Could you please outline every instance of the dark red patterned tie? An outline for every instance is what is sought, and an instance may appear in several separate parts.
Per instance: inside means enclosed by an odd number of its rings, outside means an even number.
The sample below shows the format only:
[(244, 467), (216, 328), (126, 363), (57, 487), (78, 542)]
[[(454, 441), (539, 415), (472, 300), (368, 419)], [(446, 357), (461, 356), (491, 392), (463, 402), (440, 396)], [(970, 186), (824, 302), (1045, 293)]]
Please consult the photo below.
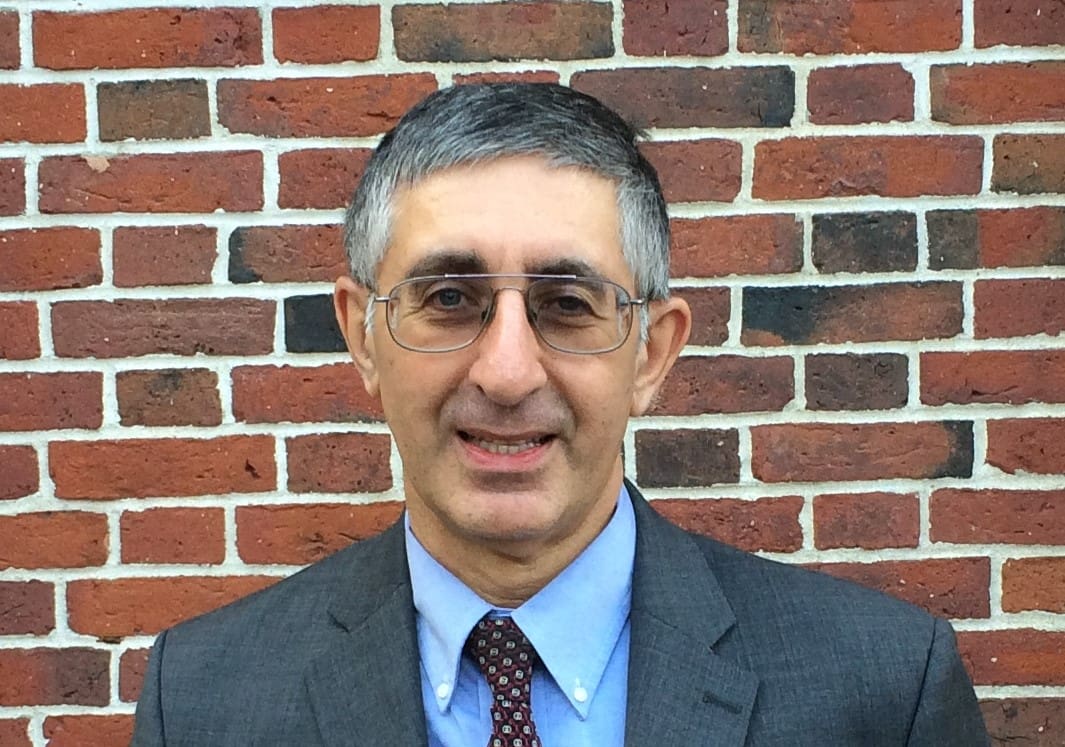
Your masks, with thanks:
[(488, 682), (493, 694), (492, 715), (492, 732), (487, 747), (541, 747), (531, 713), (530, 695), (533, 667), (537, 657), (534, 649), (519, 627), (508, 617), (496, 618), (484, 617), (472, 630), (466, 645), (466, 652), (477, 663)]

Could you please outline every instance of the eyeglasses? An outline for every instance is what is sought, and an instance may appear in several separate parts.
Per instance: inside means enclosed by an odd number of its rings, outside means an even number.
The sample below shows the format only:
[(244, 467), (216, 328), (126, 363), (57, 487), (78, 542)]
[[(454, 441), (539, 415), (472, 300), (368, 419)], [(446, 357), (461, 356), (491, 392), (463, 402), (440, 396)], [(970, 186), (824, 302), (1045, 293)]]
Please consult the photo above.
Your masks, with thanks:
[[(634, 306), (643, 304), (645, 299), (635, 299), (621, 286), (605, 279), (565, 275), (507, 274), (447, 274), (411, 278), (398, 283), (387, 296), (374, 297), (373, 302), (386, 304), (388, 329), (395, 342), (402, 347), (416, 352), (449, 352), (471, 345), (491, 321), (496, 307), (496, 295), (502, 290), (515, 290), (523, 294), (527, 319), (541, 340), (552, 349), (567, 353), (592, 354), (609, 352), (623, 345), (630, 332)], [(500, 281), (520, 281), (523, 285), (495, 285)]]

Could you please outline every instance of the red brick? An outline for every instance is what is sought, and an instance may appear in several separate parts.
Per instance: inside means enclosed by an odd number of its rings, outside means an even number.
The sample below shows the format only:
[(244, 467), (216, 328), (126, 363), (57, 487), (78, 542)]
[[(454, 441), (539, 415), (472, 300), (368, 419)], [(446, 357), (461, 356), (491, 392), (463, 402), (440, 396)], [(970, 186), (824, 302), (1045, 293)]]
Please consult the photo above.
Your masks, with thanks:
[(452, 78), (454, 84), (466, 84), (512, 82), (549, 83), (559, 83), (560, 77), (558, 71), (544, 70), (533, 70), (529, 71), (499, 72), (490, 71), (471, 73), (455, 73)]
[(1001, 280), (975, 281), (975, 332), (977, 338), (1016, 337), (1041, 334), (1058, 335), (1065, 331), (1065, 280), (1041, 279), (1025, 279), (1021, 280)]
[(809, 54), (891, 52), (914, 52), (957, 49), (961, 40), (961, 0), (826, 0), (814, 3), (785, 0), (740, 0), (738, 11), (739, 25), (738, 47), (741, 52), (781, 52), (800, 55)]
[(0, 482), (0, 500), (8, 500), (20, 498), (35, 493), (38, 489), (39, 484), (37, 454), (33, 447), (20, 445), (0, 446), (0, 473), (5, 476), (4, 482)]
[(629, 122), (644, 128), (731, 127), (786, 127), (794, 114), (794, 72), (788, 67), (776, 66), (725, 68), (689, 67), (681, 68), (665, 67), (592, 70), (573, 74), (570, 83), (576, 89), (594, 96), (623, 115)]
[(905, 355), (886, 353), (875, 354), (823, 354), (806, 356), (805, 374), (806, 406), (808, 410), (869, 410), (901, 408), (908, 402), (908, 361)]
[(889, 423), (845, 424), (823, 423), (764, 425), (752, 427), (752, 469), (757, 479), (769, 482), (813, 482), (902, 478), (923, 479), (952, 476), (966, 477), (971, 475), (973, 455), (971, 424), (958, 422), (922, 422), (918, 423)]
[(0, 706), (71, 705), (103, 706), (109, 703), (109, 669), (110, 655), (108, 651), (86, 648), (70, 648), (60, 649), (37, 648), (33, 649), (0, 649)]
[(286, 505), (264, 506), (239, 506), (236, 511), (238, 553), (243, 561), (250, 564), (269, 564), (302, 565), (316, 561), (341, 549), (356, 541), (376, 535), (395, 522), (402, 513), (402, 502), (371, 503), (359, 505), (346, 502), (338, 504)]
[(57, 84), (30, 85), (0, 84), (0, 98), (5, 104), (0, 110), (0, 141), (43, 143), (66, 143), (83, 141), (86, 137), (86, 104), (84, 90), (80, 84)]
[(1065, 402), (1065, 350), (1023, 350), (989, 351), (985, 350), (972, 352), (937, 352), (923, 353), (920, 358), (921, 400), (927, 405), (986, 403), (1024, 404), (1030, 402)]
[(116, 378), (119, 411), (122, 425), (142, 425), (155, 426), (178, 425), (217, 425), (221, 423), (221, 410), (216, 372), (205, 369), (159, 369), (143, 371), (124, 371), (117, 373)]
[(123, 563), (179, 564), (183, 563), (220, 564), (225, 558), (224, 514), (222, 509), (174, 508), (158, 508), (137, 512), (124, 511), (120, 520), (121, 543), (121, 559)]
[(128, 744), (132, 737), (134, 722), (133, 714), (117, 715), (72, 715), (50, 716), (44, 720), (44, 734), (48, 740), (48, 747), (111, 747), (122, 744)]
[(781, 410), (794, 399), (794, 372), (792, 359), (786, 356), (753, 358), (735, 355), (721, 355), (713, 357), (689, 356), (680, 358), (673, 367), (660, 391), (650, 415), (695, 415), (711, 413), (731, 413)]
[(188, 438), (105, 440), (90, 442), (52, 442), (49, 446), (50, 473), (55, 483), (55, 497), (75, 499), (115, 499), (131, 497), (172, 496), (194, 496), (272, 491), (277, 488), (273, 438), (269, 436), (229, 436), (209, 439)]
[(1065, 118), (1065, 61), (1041, 61), (1029, 63), (1013, 62), (933, 66), (930, 71), (932, 119), (957, 124), (985, 124), (1030, 121), (1053, 121)]
[(166, 353), (178, 355), (257, 355), (272, 352), (275, 315), (274, 302), (255, 299), (232, 298), (224, 299), (193, 299), (94, 301), (56, 302), (52, 307), (54, 347), (58, 356), (110, 358)]
[(1018, 266), (1037, 266), (1047, 264), (1065, 264), (1065, 208), (1048, 206), (1037, 206), (1028, 208), (977, 211), (977, 243), (979, 247), (979, 267)]
[(960, 631), (957, 636), (960, 653), (975, 685), (1065, 685), (1065, 632), (1020, 628), (994, 631)]
[(599, 2), (544, 2), (534, 0), (520, 3), (497, 2), (493, 3), (437, 5), (399, 5), (393, 8), (392, 15), (396, 53), (400, 60), (434, 62), (478, 62), (519, 59), (543, 59), (566, 60), (611, 57), (614, 53), (611, 24), (613, 12), (611, 4)]
[(741, 184), (742, 146), (735, 141), (719, 139), (649, 142), (641, 144), (641, 150), (658, 172), (666, 200), (671, 203), (684, 202), (717, 201), (730, 202), (738, 195)]
[(258, 226), (236, 229), (229, 237), (229, 280), (234, 283), (263, 282), (287, 282), (334, 281), (338, 276), (347, 274), (348, 268), (343, 246), (341, 225), (321, 225)]
[(35, 12), (33, 16), (34, 59), (37, 66), (54, 69), (205, 67), (226, 67), (262, 63), (261, 22), (257, 10), (237, 8), (199, 9), (187, 8), (140, 8), (119, 11), (69, 13)]
[(628, 54), (644, 56), (677, 55), (710, 56), (721, 55), (728, 51), (727, 0), (675, 0), (665, 3), (654, 0), (623, 0), (623, 47)]
[(50, 373), (0, 373), (0, 431), (26, 431), (71, 428), (99, 428), (102, 422), (102, 374), (95, 372), (54, 372)]
[(802, 266), (802, 225), (792, 214), (754, 215), (720, 216), (691, 219), (676, 219), (672, 220), (671, 257), (671, 274), (675, 277), (716, 277), (736, 274), (745, 275), (776, 274), (797, 272)]
[[(19, 17), (16, 11), (0, 11), (0, 69), (17, 69), (20, 64)], [(6, 743), (1, 737), (0, 743)]]
[(209, 284), (217, 255), (216, 244), (216, 228), (201, 225), (169, 227), (116, 227), (113, 236), (113, 282), (116, 287), (132, 287), (162, 285)]
[(816, 549), (859, 548), (871, 550), (898, 547), (917, 547), (919, 538), (920, 509), (917, 494), (871, 493), (815, 495), (813, 502), (814, 542)]
[(811, 122), (818, 124), (856, 124), (877, 122), (912, 121), (914, 117), (914, 80), (911, 74), (898, 63), (819, 68), (810, 72), (807, 85), (807, 105)]
[(79, 511), (49, 511), (51, 512), (27, 513), (10, 516), (0, 516), (0, 570), (10, 568), (36, 569), (47, 568), (77, 568), (102, 565), (107, 559), (108, 547), (108, 523), (106, 515)]
[(1044, 557), (1040, 558), (1024, 558), (1007, 560), (1002, 569), (1002, 607), (1005, 612), (1019, 612), (1031, 610), (1040, 610), (1057, 613), (1065, 613), (1065, 557)]
[(1065, 491), (986, 490), (966, 489), (940, 489), (933, 493), (930, 500), (930, 537), (933, 542), (948, 542), (970, 544), (998, 543), (1027, 545), (1038, 544), (1065, 544)]
[(23, 718), (14, 719), (0, 718), (0, 743), (8, 747), (34, 747), (29, 736), (29, 719)]
[(104, 141), (116, 141), (128, 139), (185, 139), (208, 136), (211, 130), (207, 83), (203, 80), (183, 79), (171, 80), (153, 80), (127, 81), (99, 84), (97, 91), (100, 139)]
[(1032, 419), (994, 420), (988, 422), (988, 443), (987, 462), (1011, 474), (1022, 472), (1041, 474), (1065, 474), (1065, 420), (1033, 418)]
[(280, 177), (278, 204), (281, 208), (332, 209), (346, 206), (358, 181), (361, 177), (372, 151), (365, 148), (324, 148), (289, 151), (281, 154), (278, 158)]
[(801, 496), (784, 496), (746, 500), (726, 498), (718, 499), (658, 499), (651, 502), (651, 506), (668, 519), (687, 530), (699, 533), (748, 551), (793, 552), (802, 548), (803, 535), (799, 517), (804, 502)]
[(1057, 0), (1012, 0), (1008, 3), (1003, 3), (999, 0), (974, 0), (975, 46), (980, 47), (991, 47), (999, 44), (1021, 46), (1047, 46), (1060, 45), (1065, 37), (1065, 7)]
[(41, 353), (38, 331), (38, 316), (36, 303), (28, 301), (21, 302), (0, 302), (0, 359), (11, 360), (25, 360), (39, 357)]
[(983, 139), (973, 136), (837, 136), (763, 141), (755, 146), (753, 197), (770, 200), (873, 195), (888, 197), (913, 197), (921, 195), (944, 195), (977, 194), (981, 188), (983, 151)]
[[(367, 394), (351, 364), (341, 363), (315, 367), (271, 366), (238, 366), (232, 371), (233, 411), (237, 421), (253, 423), (303, 422), (342, 422), (380, 420), (383, 415), (379, 401)], [(293, 392), (300, 392), (298, 397), (291, 396)]]
[[(1050, 192), (1065, 193), (1065, 135), (997, 135), (994, 141), (994, 162), (991, 189), (1001, 192), (1015, 192), (1021, 194), (1033, 194)], [(1065, 119), (1065, 97), (1060, 114), (1060, 119)], [(1060, 85), (1065, 84), (1065, 75)]]
[(692, 312), (692, 327), (689, 341), (689, 345), (714, 346), (724, 343), (728, 338), (728, 325), (731, 313), (731, 296), (730, 289), (725, 287), (672, 288), (672, 295), (681, 298), (687, 302)]
[(810, 568), (881, 591), (921, 607), (938, 616), (950, 618), (988, 618), (990, 614), (989, 586), (990, 580), (990, 561), (987, 557), (969, 558), (926, 559), (917, 561), (885, 561), (870, 563), (832, 563), (812, 564)]
[(643, 429), (635, 433), (637, 483), (647, 487), (694, 487), (739, 482), (740, 461), (738, 432), (734, 429), (679, 429), (665, 430)]
[(262, 154), (256, 151), (234, 152), (151, 154), (104, 156), (57, 156), (44, 158), (39, 167), (40, 196), (39, 207), (43, 213), (106, 213), (121, 212), (144, 213), (212, 213), (218, 210), (241, 212), (259, 210), (263, 205), (263, 173)]
[(148, 666), (150, 649), (131, 649), (126, 651), (121, 655), (119, 667), (119, 697), (122, 702), (132, 703), (138, 700), (142, 689), (144, 676)]
[(53, 584), (35, 580), (23, 582), (0, 581), (0, 635), (45, 635), (55, 628), (55, 589)]
[(136, 635), (153, 635), (182, 621), (215, 609), (275, 583), (279, 578), (266, 576), (182, 577), (131, 578), (107, 580), (74, 580), (67, 584), (67, 605), (70, 628), (76, 632), (108, 639)]
[(316, 64), (324, 64), (351, 61), (367, 61), (375, 58), (378, 53), (380, 30), (380, 8), (375, 6), (316, 5), (302, 8), (275, 8), (272, 13), (274, 54), (278, 61)]
[(1017, 698), (998, 700), (981, 700), (980, 707), (993, 745), (1000, 747), (1011, 745), (1018, 747), (1056, 747), (1065, 742), (1065, 699), (1049, 697), (1045, 698)]
[(97, 230), (72, 227), (0, 230), (0, 267), (4, 268), (0, 276), (0, 291), (19, 291), (48, 290), (96, 285), (102, 281), (102, 269), (100, 257), (100, 238)]
[(378, 75), (341, 78), (312, 78), (261, 80), (222, 79), (218, 85), (218, 119), (229, 131), (275, 137), (309, 137), (364, 136), (380, 134), (392, 127), (404, 113), (422, 98), (437, 88), (435, 77), (428, 73), (399, 75)]
[(287, 439), (288, 489), (294, 493), (315, 492), (340, 493), (378, 492), (392, 488), (392, 477), (390, 465), (390, 437), (386, 434), (338, 433), (301, 436)]
[(26, 186), (23, 160), (18, 158), (12, 159), (0, 159), (0, 216), (11, 216), (20, 215), (25, 212), (26, 206), (25, 192)]

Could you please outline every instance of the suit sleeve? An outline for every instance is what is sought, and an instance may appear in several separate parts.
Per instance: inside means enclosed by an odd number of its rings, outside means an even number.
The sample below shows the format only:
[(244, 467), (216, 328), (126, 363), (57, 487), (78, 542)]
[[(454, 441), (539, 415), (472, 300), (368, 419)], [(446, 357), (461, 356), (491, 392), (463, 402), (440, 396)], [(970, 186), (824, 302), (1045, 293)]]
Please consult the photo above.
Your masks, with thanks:
[(959, 655), (953, 630), (946, 621), (936, 619), (933, 631), (933, 638), (920, 695), (907, 743), (908, 747), (983, 747), (990, 744), (983, 718), (970, 680)]
[(161, 678), (163, 653), (165, 648), (166, 632), (162, 632), (157, 638), (150, 654), (148, 666), (136, 710), (134, 732), (130, 747), (162, 747), (166, 744), (163, 723)]

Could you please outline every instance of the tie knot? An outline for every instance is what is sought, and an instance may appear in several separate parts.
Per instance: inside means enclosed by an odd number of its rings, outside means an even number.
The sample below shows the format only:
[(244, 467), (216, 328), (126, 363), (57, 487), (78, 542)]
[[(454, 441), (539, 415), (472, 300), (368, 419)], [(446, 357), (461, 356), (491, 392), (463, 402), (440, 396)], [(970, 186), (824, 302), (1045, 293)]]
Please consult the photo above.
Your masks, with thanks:
[(478, 665), (491, 684), (495, 684), (501, 677), (521, 680), (529, 677), (537, 657), (535, 650), (518, 625), (509, 617), (491, 618), (486, 616), (480, 620), (471, 632), (466, 644), (466, 652)]

